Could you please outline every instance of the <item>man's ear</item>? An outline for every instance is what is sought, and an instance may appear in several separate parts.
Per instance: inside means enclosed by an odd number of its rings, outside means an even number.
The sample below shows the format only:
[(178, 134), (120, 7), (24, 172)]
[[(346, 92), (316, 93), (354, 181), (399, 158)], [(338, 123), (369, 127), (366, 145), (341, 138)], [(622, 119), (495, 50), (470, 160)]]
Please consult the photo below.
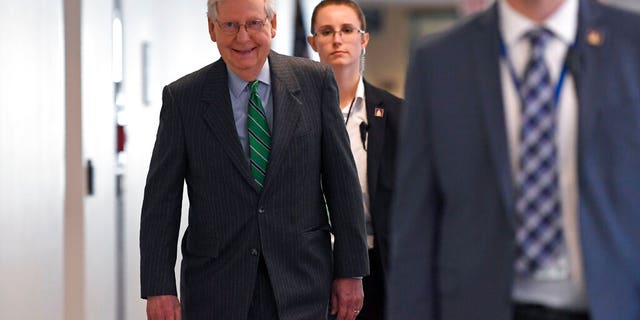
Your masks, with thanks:
[(271, 38), (274, 38), (276, 34), (277, 20), (277, 15), (274, 15), (272, 19), (271, 20)]
[(214, 21), (213, 21), (208, 17), (207, 16), (209, 34), (212, 41), (215, 42), (216, 42), (216, 38), (215, 29), (216, 26)]

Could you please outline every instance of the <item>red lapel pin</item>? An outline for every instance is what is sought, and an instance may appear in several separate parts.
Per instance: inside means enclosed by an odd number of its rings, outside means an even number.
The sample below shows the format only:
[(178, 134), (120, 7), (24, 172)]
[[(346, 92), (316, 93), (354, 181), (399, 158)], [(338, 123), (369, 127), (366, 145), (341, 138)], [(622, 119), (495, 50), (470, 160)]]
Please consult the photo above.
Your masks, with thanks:
[(384, 109), (379, 107), (376, 107), (374, 110), (374, 116), (380, 118), (382, 118), (384, 115)]

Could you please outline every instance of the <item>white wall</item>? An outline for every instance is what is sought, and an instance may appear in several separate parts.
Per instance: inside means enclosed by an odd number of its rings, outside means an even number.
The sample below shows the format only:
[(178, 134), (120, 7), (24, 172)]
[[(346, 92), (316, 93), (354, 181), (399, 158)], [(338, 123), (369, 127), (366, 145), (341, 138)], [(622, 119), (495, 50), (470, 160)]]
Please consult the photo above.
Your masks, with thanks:
[[(313, 11), (315, 7), (321, 0), (305, 0), (301, 2), (301, 8), (303, 19), (303, 24), (305, 28), (306, 35), (311, 35), (311, 27), (310, 25)], [(313, 51), (310, 45), (307, 44), (307, 51), (309, 54), (311, 59), (316, 60), (314, 61), (319, 61), (319, 56), (317, 52)]]
[[(1, 1), (0, 6), (0, 132), (0, 272), (3, 276), (0, 292), (0, 319), (115, 319), (114, 263), (114, 159), (113, 109), (110, 79), (110, 1), (96, 0), (74, 1), (27, 0), (22, 1)], [(92, 158), (96, 166), (96, 195), (85, 199), (83, 158)]]
[(112, 71), (112, 22), (113, 0), (82, 0), (82, 32), (81, 36), (82, 72), (82, 92), (81, 96), (82, 110), (82, 160), (85, 165), (89, 159), (93, 162), (94, 172), (94, 195), (84, 195), (84, 214), (85, 298), (84, 319), (99, 320), (115, 320), (117, 315), (116, 294), (116, 218), (115, 178), (115, 110), (113, 94)]
[(64, 98), (64, 66), (62, 1), (44, 0), (0, 1), (0, 234), (0, 274), (2, 278), (0, 288), (0, 319), (63, 319), (63, 215), (65, 103)]

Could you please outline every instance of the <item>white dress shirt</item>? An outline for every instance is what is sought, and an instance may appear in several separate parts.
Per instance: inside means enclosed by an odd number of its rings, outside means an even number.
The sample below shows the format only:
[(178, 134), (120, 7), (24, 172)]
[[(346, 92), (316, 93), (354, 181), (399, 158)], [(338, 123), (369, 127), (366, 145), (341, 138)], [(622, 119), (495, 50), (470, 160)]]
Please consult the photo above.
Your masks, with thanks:
[[(513, 299), (518, 302), (542, 304), (550, 307), (573, 310), (587, 310), (587, 305), (585, 288), (583, 284), (580, 247), (578, 231), (578, 211), (577, 150), (577, 122), (578, 104), (574, 81), (571, 74), (567, 73), (562, 85), (557, 107), (557, 127), (556, 136), (564, 238), (564, 243), (560, 255), (531, 278), (516, 278), (513, 291)], [(499, 0), (500, 31), (507, 53), (501, 61), (501, 77), (505, 116), (513, 177), (518, 177), (518, 155), (521, 112), (521, 104), (514, 81), (509, 69), (509, 62), (520, 79), (529, 59), (530, 44), (524, 36), (530, 30), (540, 26), (517, 12), (504, 0)], [(558, 83), (568, 49), (574, 43), (577, 32), (578, 0), (566, 0), (542, 25), (553, 33), (554, 37), (550, 40), (545, 50), (545, 59), (551, 75), (551, 83)]]
[(364, 91), (364, 84), (361, 76), (358, 84), (354, 99), (350, 105), (341, 106), (343, 116), (350, 141), (351, 150), (355, 161), (358, 173), (360, 185), (362, 190), (362, 198), (366, 224), (367, 234), (367, 240), (369, 248), (373, 248), (373, 231), (370, 212), (369, 195), (367, 173), (367, 154), (366, 147), (368, 140), (362, 141), (360, 127), (362, 123), (368, 124), (366, 110), (366, 105)]

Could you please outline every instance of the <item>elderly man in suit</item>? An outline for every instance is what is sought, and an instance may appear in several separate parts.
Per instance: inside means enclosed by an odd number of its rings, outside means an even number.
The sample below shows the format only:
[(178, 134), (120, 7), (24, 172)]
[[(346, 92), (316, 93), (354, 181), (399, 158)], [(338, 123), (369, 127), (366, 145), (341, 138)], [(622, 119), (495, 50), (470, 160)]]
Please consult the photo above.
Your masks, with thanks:
[(411, 60), (407, 78), (406, 111), (402, 128), (397, 187), (392, 218), (392, 246), (389, 287), (389, 319), (497, 320), (550, 319), (640, 320), (640, 107), (640, 16), (588, 0), (499, 0), (487, 10), (448, 31), (418, 44)]
[[(216, 42), (222, 59), (174, 82), (164, 89), (160, 122), (145, 190), (140, 236), (142, 296), (147, 299), (147, 314), (150, 319), (326, 319), (330, 301), (338, 319), (354, 319), (363, 304), (362, 277), (368, 273), (366, 234), (357, 173), (338, 105), (336, 84), (331, 69), (308, 59), (285, 57), (270, 50), (270, 43), (276, 32), (276, 17), (273, 0), (208, 0), (208, 20), (211, 39)], [(182, 243), (181, 296), (178, 301), (174, 272), (183, 190), (185, 180), (190, 204), (187, 229)], [(332, 249), (331, 232), (335, 239)]]

